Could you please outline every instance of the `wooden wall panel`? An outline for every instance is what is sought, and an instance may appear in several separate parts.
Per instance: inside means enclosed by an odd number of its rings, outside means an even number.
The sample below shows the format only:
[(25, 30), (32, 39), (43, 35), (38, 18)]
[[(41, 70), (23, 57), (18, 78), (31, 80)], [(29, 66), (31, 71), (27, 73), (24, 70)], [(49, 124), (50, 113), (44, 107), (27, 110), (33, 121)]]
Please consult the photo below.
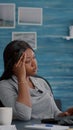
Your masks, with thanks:
[[(62, 37), (70, 35), (69, 34), (69, 26), (73, 25), (73, 0), (39, 0), (35, 1), (31, 0), (0, 0), (0, 3), (15, 3), (16, 7), (16, 24), (15, 28), (11, 29), (7, 28), (8, 29), (2, 28), (4, 29), (0, 28), (0, 75), (3, 71), (3, 61), (2, 54), (5, 47), (12, 39), (12, 32), (36, 32), (37, 34), (37, 50), (35, 50), (36, 56), (38, 63), (38, 74), (42, 76), (47, 79), (50, 83), (52, 87), (54, 94), (55, 98), (60, 98), (62, 102), (62, 109), (64, 110), (69, 107), (72, 106), (73, 106), (73, 40), (67, 40)], [(43, 23), (41, 26), (37, 25), (18, 25), (18, 7), (32, 7), (37, 8), (35, 7), (42, 8), (43, 10)]]

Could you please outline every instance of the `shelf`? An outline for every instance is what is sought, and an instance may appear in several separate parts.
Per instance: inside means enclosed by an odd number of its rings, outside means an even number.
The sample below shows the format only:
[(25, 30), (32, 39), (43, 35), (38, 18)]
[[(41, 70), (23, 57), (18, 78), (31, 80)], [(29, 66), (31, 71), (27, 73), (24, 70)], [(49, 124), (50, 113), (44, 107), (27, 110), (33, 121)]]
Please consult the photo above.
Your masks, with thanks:
[(69, 40), (73, 39), (73, 37), (68, 36), (64, 36), (61, 38), (68, 40)]

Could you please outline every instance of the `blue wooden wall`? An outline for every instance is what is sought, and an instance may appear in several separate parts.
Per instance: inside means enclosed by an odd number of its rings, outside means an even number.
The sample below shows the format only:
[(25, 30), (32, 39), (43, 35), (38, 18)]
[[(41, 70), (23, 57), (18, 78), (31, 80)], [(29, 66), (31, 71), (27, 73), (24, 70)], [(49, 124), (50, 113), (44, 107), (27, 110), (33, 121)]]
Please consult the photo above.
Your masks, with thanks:
[[(12, 40), (12, 32), (16, 31), (20, 32), (36, 32), (37, 34), (37, 50), (35, 50), (36, 55), (38, 63), (38, 74), (46, 78), (50, 83), (52, 87), (55, 98), (60, 98), (62, 102), (62, 109), (64, 110), (69, 107), (73, 106), (73, 40), (67, 40), (62, 37), (70, 35), (69, 34), (69, 25), (70, 27), (73, 23), (73, 0), (0, 0), (0, 3), (15, 3), (16, 5), (16, 24), (15, 28), (11, 29), (0, 29), (0, 75), (3, 71), (3, 62), (2, 55), (4, 47)], [(18, 7), (38, 7), (43, 9), (43, 23), (41, 26), (37, 25), (18, 25)]]

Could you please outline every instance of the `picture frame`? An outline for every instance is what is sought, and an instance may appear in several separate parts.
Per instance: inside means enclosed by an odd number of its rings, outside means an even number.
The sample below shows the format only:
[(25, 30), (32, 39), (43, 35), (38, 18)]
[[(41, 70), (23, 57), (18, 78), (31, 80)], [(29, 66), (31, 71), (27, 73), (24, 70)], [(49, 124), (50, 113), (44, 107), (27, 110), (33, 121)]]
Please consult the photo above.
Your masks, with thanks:
[(42, 25), (42, 20), (43, 22), (42, 18), (43, 20), (43, 15), (42, 17), (43, 12), (42, 8), (38, 8), (26, 7), (19, 7), (18, 10), (18, 24), (23, 25)]
[(36, 39), (37, 35), (36, 32), (12, 32), (12, 41), (15, 40), (23, 40), (27, 42), (34, 50), (37, 49), (37, 37)]
[(13, 3), (0, 3), (0, 28), (3, 28), (1, 29), (6, 28), (15, 28), (15, 4)]

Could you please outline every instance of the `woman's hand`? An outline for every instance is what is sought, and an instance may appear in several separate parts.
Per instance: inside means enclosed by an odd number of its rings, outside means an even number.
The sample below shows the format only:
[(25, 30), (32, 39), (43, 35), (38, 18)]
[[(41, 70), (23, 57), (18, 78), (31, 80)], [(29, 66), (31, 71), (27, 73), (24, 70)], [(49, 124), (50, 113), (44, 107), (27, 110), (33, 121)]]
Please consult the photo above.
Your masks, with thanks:
[(73, 107), (68, 109), (67, 108), (67, 112), (70, 114), (68, 115), (73, 115)]
[(72, 116), (73, 114), (73, 108), (70, 108), (68, 109), (64, 112), (60, 113), (58, 116), (62, 117), (65, 116)]
[(18, 94), (17, 101), (30, 107), (32, 106), (31, 103), (31, 99), (30, 94), (29, 87), (28, 83), (26, 79), (26, 70), (25, 65), (26, 57), (26, 53), (24, 52), (17, 63), (14, 65), (13, 70), (14, 73), (18, 79)]
[(64, 112), (63, 112), (59, 114), (58, 113), (58, 117), (70, 116), (68, 115), (70, 114), (66, 111)]
[(18, 79), (18, 81), (23, 81), (26, 77), (26, 70), (25, 65), (26, 57), (26, 53), (23, 53), (18, 62), (14, 65), (13, 70), (14, 76), (15, 74)]

